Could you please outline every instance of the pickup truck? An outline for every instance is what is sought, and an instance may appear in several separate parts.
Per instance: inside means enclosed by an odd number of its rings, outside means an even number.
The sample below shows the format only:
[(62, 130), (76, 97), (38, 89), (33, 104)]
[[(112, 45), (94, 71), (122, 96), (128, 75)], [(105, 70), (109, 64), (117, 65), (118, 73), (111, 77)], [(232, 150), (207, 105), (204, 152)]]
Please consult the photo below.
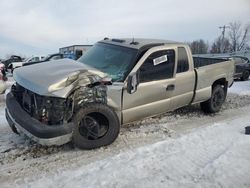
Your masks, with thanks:
[(91, 48), (77, 61), (62, 59), (24, 67), (14, 71), (14, 78), (16, 82), (12, 87), (6, 98), (6, 118), (10, 126), (15, 133), (23, 133), (42, 145), (60, 145), (72, 141), (78, 147), (82, 149), (92, 149), (111, 144), (118, 136), (121, 125), (174, 110), (184, 106), (200, 103), (201, 109), (206, 113), (215, 113), (219, 111), (226, 98), (228, 86), (233, 85), (234, 61), (230, 60), (210, 58), (193, 58), (189, 46), (183, 43), (162, 40), (144, 39), (110, 39), (106, 38), (97, 43)]

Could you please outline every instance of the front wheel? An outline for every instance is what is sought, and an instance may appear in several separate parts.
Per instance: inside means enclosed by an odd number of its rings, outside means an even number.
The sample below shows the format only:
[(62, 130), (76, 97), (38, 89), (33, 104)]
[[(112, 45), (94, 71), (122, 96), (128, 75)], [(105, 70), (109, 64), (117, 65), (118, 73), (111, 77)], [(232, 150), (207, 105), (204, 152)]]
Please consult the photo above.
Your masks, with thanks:
[(73, 141), (77, 148), (84, 149), (92, 149), (108, 145), (112, 143), (118, 136), (120, 128), (120, 124), (118, 118), (116, 114), (112, 109), (105, 105), (100, 103), (91, 103), (86, 105), (79, 109), (74, 118)]
[(226, 97), (226, 93), (222, 86), (218, 85), (214, 87), (212, 91), (212, 95), (210, 99), (206, 101), (201, 103), (200, 105), (202, 110), (206, 113), (214, 113), (218, 112), (221, 108), (223, 103), (224, 103)]

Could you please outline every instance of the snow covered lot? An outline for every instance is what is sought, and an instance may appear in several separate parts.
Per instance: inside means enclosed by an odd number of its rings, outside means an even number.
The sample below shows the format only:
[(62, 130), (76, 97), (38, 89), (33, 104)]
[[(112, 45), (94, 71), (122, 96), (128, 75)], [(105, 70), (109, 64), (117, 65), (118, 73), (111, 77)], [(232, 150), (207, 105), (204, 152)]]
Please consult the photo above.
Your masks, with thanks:
[(2, 95), (0, 99), (0, 187), (123, 187), (220, 187), (250, 187), (250, 135), (244, 135), (244, 126), (250, 126), (250, 81), (244, 82), (235, 82), (232, 88), (230, 88), (227, 100), (220, 113), (213, 115), (206, 115), (201, 112), (198, 106), (187, 107), (152, 118), (122, 127), (120, 135), (116, 142), (110, 146), (90, 151), (82, 151), (75, 148), (70, 143), (60, 147), (42, 147), (22, 136), (14, 135), (8, 126), (4, 116), (4, 100)]

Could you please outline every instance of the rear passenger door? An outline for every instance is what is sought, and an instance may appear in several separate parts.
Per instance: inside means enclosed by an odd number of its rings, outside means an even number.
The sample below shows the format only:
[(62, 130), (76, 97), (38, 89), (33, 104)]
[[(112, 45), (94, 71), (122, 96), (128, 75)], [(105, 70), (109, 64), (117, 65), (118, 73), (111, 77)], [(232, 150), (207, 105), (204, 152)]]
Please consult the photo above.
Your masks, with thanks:
[(191, 68), (190, 66), (187, 52), (185, 48), (186, 47), (178, 47), (177, 50), (177, 60), (176, 77), (175, 88), (171, 103), (172, 109), (176, 109), (183, 106), (188, 105), (192, 99), (193, 95), (193, 92), (195, 84), (195, 73), (192, 66)]

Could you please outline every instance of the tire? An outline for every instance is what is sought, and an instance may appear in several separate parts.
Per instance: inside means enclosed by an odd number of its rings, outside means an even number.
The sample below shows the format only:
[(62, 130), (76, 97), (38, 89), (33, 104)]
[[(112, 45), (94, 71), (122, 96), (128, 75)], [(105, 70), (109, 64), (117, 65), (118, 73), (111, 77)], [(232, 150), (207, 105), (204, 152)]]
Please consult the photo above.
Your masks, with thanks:
[(250, 74), (249, 71), (245, 70), (242, 74), (241, 81), (245, 81), (249, 79)]
[(250, 126), (246, 126), (248, 127), (245, 127), (245, 134), (250, 135)]
[(118, 118), (116, 114), (112, 109), (105, 105), (100, 103), (89, 103), (79, 109), (74, 118), (73, 142), (75, 146), (81, 149), (93, 149), (108, 145), (114, 142), (118, 136), (120, 129), (120, 124)]
[(224, 89), (219, 85), (215, 85), (217, 86), (213, 87), (212, 94), (211, 98), (208, 100), (204, 102), (200, 103), (201, 109), (206, 113), (214, 113), (218, 112), (221, 108), (223, 103), (224, 103), (226, 97), (226, 93)]

